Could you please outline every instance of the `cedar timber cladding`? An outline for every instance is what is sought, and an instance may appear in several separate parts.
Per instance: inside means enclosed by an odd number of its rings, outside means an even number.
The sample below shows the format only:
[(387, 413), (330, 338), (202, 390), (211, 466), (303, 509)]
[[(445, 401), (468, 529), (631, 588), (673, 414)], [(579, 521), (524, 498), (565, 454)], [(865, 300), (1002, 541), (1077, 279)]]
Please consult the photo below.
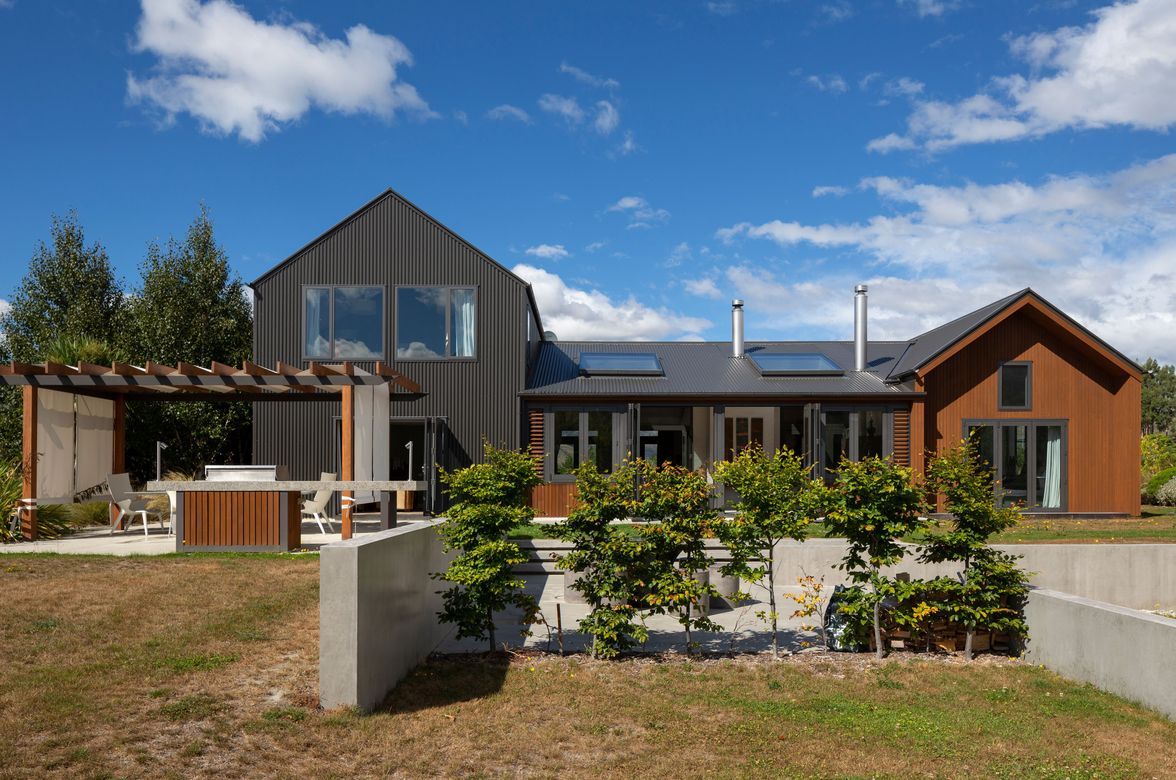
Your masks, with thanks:
[[(1065, 419), (1068, 426), (1068, 512), (1085, 512), (1139, 514), (1139, 480), (1140, 380), (1066, 331), (1043, 312), (1029, 307), (1019, 310), (927, 372), (925, 377), (926, 405), (925, 447), (931, 452), (950, 446), (961, 439), (965, 419)], [(1032, 386), (1031, 409), (1023, 411), (1003, 411), (998, 408), (998, 365), (1011, 360), (1032, 361)]]
[(905, 466), (911, 466), (911, 425), (911, 411), (907, 409), (896, 409), (893, 414), (893, 456), (896, 463)]
[(543, 410), (539, 408), (530, 408), (527, 413), (528, 428), (527, 443), (528, 452), (535, 461), (535, 471), (541, 479), (544, 474), (544, 426), (543, 422), (544, 416)]
[[(308, 285), (376, 285), (384, 287), (384, 345), (386, 362), (419, 384), (426, 395), (410, 400), (392, 399), (393, 418), (445, 418), (449, 430), (448, 451), (441, 454), (445, 466), (452, 467), (480, 460), (483, 440), (517, 449), (522, 431), (517, 394), (524, 388), (528, 364), (527, 318), (539, 332), (539, 319), (526, 283), (390, 189), (255, 281), (254, 360), (270, 366), (278, 361), (305, 367), (302, 352), (302, 288)], [(471, 285), (477, 289), (476, 360), (420, 362), (395, 360), (396, 291), (396, 286)], [(338, 406), (334, 404), (258, 404), (254, 404), (254, 463), (288, 464), (292, 479), (314, 479), (323, 471), (339, 472)], [(370, 371), (374, 363), (356, 362), (356, 366)]]

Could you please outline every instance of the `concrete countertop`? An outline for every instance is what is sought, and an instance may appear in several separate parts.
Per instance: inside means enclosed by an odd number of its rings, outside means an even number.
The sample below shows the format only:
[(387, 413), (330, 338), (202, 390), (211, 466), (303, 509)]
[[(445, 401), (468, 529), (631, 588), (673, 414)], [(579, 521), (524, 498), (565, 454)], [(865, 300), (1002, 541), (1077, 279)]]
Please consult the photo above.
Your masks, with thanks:
[(313, 492), (324, 488), (339, 491), (368, 492), (419, 491), (427, 489), (427, 483), (420, 481), (335, 480), (331, 481), (307, 480), (294, 480), (210, 481), (206, 480), (192, 481), (171, 481), (164, 480), (147, 482), (146, 491), (229, 492)]

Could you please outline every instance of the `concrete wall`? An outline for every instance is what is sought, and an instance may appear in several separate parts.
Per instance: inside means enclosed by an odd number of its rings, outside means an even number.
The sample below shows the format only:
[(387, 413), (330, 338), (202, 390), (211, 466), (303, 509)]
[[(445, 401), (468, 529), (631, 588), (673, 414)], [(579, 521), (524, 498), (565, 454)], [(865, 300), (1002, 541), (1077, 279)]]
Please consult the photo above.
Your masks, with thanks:
[(1176, 651), (1176, 621), (1052, 590), (1038, 589), (1031, 592), (1026, 608), (1026, 616), (1031, 633), (1024, 657), (1032, 663), (1042, 664), (1065, 677), (1091, 683), (1097, 687), (1151, 707), (1176, 720), (1176, 676), (1172, 672), (1172, 661)]
[(326, 708), (353, 706), (369, 711), (379, 705), (394, 686), (444, 640), (451, 629), (438, 623), (436, 614), (441, 608), (438, 583), (428, 575), (445, 570), (450, 556), (444, 553), (434, 527), (441, 521), (430, 520), (322, 546), (320, 564), (320, 703)]

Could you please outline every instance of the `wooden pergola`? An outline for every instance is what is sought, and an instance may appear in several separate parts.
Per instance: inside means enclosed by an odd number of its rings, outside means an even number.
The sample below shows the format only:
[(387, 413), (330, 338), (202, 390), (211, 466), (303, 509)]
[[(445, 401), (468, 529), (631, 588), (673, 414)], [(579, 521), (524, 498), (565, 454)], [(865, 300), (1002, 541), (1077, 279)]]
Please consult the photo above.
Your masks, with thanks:
[[(181, 362), (174, 367), (149, 361), (142, 366), (118, 362), (106, 366), (83, 363), (72, 365), (50, 362), (0, 364), (0, 384), (23, 387), (22, 463), (23, 471), (21, 526), (24, 539), (37, 539), (38, 392), (43, 389), (106, 399), (113, 401), (113, 441), (111, 459), (113, 474), (125, 471), (125, 404), (127, 399), (169, 402), (192, 401), (340, 401), (342, 426), (340, 469), (340, 480), (354, 480), (355, 408), (354, 389), (358, 387), (389, 384), (394, 398), (415, 398), (424, 394), (419, 384), (380, 361), (371, 371), (358, 368), (350, 362), (326, 363), (311, 361), (305, 370), (279, 361), (273, 369), (247, 361), (239, 368), (213, 361), (208, 367)], [(351, 537), (351, 501), (344, 501), (342, 517), (344, 539)]]

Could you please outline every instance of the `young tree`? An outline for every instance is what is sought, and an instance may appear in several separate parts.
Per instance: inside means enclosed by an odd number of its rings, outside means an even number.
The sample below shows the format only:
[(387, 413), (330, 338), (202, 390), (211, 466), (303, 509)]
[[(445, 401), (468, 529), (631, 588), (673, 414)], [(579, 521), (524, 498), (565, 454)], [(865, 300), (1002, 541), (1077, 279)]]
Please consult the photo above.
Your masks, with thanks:
[(965, 659), (972, 660), (974, 634), (978, 627), (1024, 634), (1025, 627), (1018, 607), (1027, 592), (1027, 577), (1016, 565), (1016, 557), (988, 547), (989, 536), (1016, 525), (1020, 516), (1018, 508), (999, 506), (992, 486), (991, 473), (983, 462), (975, 442), (969, 439), (933, 457), (927, 468), (927, 486), (930, 491), (944, 496), (946, 509), (951, 515), (951, 526), (948, 531), (931, 537), (920, 551), (919, 559), (926, 563), (957, 562), (963, 564), (960, 579), (943, 603), (952, 620), (966, 628)]
[(598, 472), (593, 462), (589, 461), (576, 470), (577, 504), (565, 521), (554, 526), (555, 536), (573, 545), (573, 550), (558, 560), (562, 569), (580, 575), (573, 588), (581, 593), (590, 607), (590, 613), (578, 623), (580, 630), (593, 637), (592, 655), (596, 657), (614, 657), (625, 650), (648, 640), (648, 631), (637, 620), (649, 559), (649, 544), (623, 532), (614, 522), (630, 518), (633, 500), (634, 476), (633, 465), (627, 461), (618, 465), (611, 474)]
[(717, 631), (720, 627), (709, 619), (702, 608), (703, 599), (719, 595), (717, 589), (701, 577), (713, 561), (705, 551), (705, 534), (719, 520), (719, 514), (711, 505), (713, 490), (703, 472), (690, 470), (670, 463), (660, 465), (639, 459), (635, 464), (638, 482), (638, 495), (630, 515), (646, 520), (645, 539), (651, 571), (648, 577), (649, 591), (645, 600), (651, 613), (674, 612), (685, 631), (687, 653), (693, 650), (692, 629)]
[[(151, 244), (141, 270), (141, 287), (128, 299), (116, 348), (134, 362), (150, 360), (170, 365), (183, 361), (205, 366), (215, 361), (237, 366), (252, 355), (252, 313), (240, 280), (231, 272), (226, 254), (215, 240), (212, 222), (204, 206), (181, 242), (171, 238), (165, 246)], [(250, 458), (251, 403), (160, 403), (132, 402), (128, 407), (128, 466), (140, 477), (154, 471), (154, 439), (161, 439), (168, 444), (168, 467), (193, 473), (206, 463)]]
[(439, 614), (441, 621), (456, 624), (459, 638), (487, 639), (490, 651), (495, 647), (494, 614), (514, 605), (530, 615), (537, 609), (534, 599), (523, 590), (526, 583), (513, 574), (512, 567), (527, 562), (528, 556), (508, 536), (512, 530), (531, 521), (535, 515), (530, 503), (531, 489), (541, 481), (535, 471), (535, 460), (527, 453), (495, 448), (487, 442), (484, 446), (484, 461), (453, 472), (441, 471), (441, 478), (453, 503), (438, 531), (446, 550), (458, 550), (445, 572), (434, 574), (435, 578), (454, 584), (442, 592), (443, 609)]
[(881, 602), (893, 589), (889, 580), (882, 575), (881, 568), (898, 563), (905, 556), (900, 538), (927, 526), (923, 516), (924, 502), (921, 489), (915, 485), (911, 469), (896, 465), (889, 460), (876, 457), (868, 457), (856, 462), (843, 459), (837, 470), (833, 491), (832, 507), (826, 518), (832, 531), (848, 539), (849, 549), (840, 567), (859, 588), (868, 583), (871, 589), (860, 601), (871, 609), (876, 652), (879, 659), (884, 656), (881, 626)]
[(769, 455), (759, 446), (744, 448), (733, 460), (717, 463), (715, 469), (715, 479), (739, 494), (735, 518), (716, 526), (717, 534), (732, 558), (722, 569), (723, 573), (756, 583), (763, 583), (768, 592), (769, 610), (759, 614), (771, 624), (773, 658), (779, 658), (775, 552), (776, 545), (785, 539), (803, 540), (807, 534), (807, 527), (828, 509), (828, 491), (822, 480), (813, 478), (811, 468), (805, 466), (801, 457), (786, 448)]
[[(0, 361), (40, 362), (48, 358), (47, 349), (61, 338), (109, 342), (115, 332), (123, 295), (105, 250), (99, 243), (87, 244), (76, 213), (71, 211), (64, 218), (55, 216), (51, 220), (49, 243), (42, 242), (30, 261), (28, 270), (13, 294), (10, 308), (0, 319), (3, 336), (0, 345)], [(20, 458), (22, 405), (20, 388), (3, 386), (0, 390), (0, 455), (6, 462)]]

